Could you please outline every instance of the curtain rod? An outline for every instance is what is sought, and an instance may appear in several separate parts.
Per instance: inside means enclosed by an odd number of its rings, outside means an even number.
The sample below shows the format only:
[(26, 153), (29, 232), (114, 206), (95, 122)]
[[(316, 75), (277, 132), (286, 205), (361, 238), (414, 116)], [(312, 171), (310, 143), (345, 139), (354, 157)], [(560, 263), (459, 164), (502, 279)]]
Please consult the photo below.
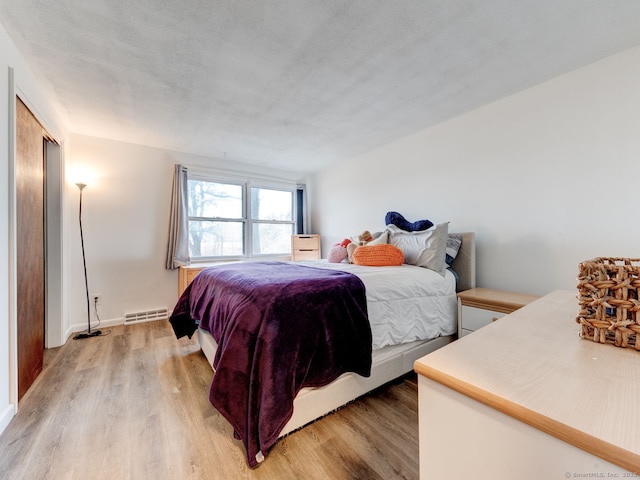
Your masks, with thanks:
[(286, 178), (273, 176), (250, 172), (242, 172), (235, 170), (230, 170), (213, 167), (191, 166), (186, 164), (182, 164), (189, 170), (187, 171), (203, 175), (217, 175), (231, 179), (242, 180), (244, 181), (253, 179), (290, 185), (300, 185), (299, 181)]

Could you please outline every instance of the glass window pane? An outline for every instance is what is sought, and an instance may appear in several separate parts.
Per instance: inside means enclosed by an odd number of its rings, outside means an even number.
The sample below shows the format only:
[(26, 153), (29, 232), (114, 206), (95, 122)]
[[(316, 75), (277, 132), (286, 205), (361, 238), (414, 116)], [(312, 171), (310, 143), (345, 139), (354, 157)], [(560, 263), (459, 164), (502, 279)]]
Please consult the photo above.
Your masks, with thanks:
[(293, 225), (288, 224), (253, 223), (253, 252), (255, 255), (266, 254), (291, 254), (291, 236), (293, 232)]
[(289, 191), (273, 190), (255, 187), (251, 189), (251, 213), (252, 219), (263, 220), (293, 221), (293, 193)]
[(244, 255), (243, 222), (189, 221), (189, 248), (191, 257), (228, 256)]
[(188, 215), (192, 217), (225, 218), (243, 218), (243, 187), (239, 185), (219, 183), (188, 179), (189, 210)]

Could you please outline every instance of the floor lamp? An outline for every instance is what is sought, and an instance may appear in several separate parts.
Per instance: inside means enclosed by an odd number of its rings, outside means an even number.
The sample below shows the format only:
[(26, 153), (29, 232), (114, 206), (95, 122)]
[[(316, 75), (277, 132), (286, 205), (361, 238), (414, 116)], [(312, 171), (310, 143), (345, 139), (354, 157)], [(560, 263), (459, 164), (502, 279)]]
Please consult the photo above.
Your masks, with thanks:
[(76, 183), (76, 184), (80, 191), (79, 204), (79, 220), (80, 234), (82, 253), (84, 272), (86, 298), (87, 316), (87, 323), (88, 327), (86, 332), (80, 333), (73, 337), (75, 339), (82, 339), (99, 336), (101, 335), (101, 331), (97, 330), (91, 331), (91, 325), (90, 304), (87, 272), (82, 225), (82, 203), (83, 191), (86, 186), (84, 183)]

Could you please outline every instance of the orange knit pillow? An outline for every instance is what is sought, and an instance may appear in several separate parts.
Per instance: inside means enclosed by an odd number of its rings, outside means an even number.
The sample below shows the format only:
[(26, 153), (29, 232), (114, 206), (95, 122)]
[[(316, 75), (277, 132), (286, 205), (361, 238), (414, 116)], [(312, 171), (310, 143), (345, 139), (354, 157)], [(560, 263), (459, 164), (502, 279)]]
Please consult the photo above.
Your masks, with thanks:
[(401, 266), (404, 262), (404, 253), (397, 247), (386, 243), (384, 244), (380, 244), (359, 246), (353, 253), (353, 263), (358, 265), (371, 266)]

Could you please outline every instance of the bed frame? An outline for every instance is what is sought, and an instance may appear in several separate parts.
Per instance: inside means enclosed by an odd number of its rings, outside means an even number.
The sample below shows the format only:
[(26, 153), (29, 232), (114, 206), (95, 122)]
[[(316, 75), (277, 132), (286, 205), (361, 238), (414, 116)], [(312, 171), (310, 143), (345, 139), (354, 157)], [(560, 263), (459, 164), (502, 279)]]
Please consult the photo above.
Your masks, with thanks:
[[(389, 346), (373, 352), (371, 376), (366, 378), (353, 373), (344, 374), (330, 384), (323, 387), (301, 389), (294, 401), (294, 411), (292, 417), (280, 433), (281, 437), (333, 411), (363, 395), (411, 371), (416, 360), (456, 339), (456, 334), (425, 341), (421, 341), (400, 345)], [(457, 291), (462, 291), (475, 287), (475, 234), (471, 232), (462, 232), (463, 241), (452, 267), (459, 276)], [(198, 329), (198, 341), (211, 366), (218, 346), (212, 336), (206, 331)]]

